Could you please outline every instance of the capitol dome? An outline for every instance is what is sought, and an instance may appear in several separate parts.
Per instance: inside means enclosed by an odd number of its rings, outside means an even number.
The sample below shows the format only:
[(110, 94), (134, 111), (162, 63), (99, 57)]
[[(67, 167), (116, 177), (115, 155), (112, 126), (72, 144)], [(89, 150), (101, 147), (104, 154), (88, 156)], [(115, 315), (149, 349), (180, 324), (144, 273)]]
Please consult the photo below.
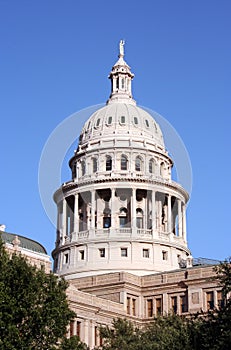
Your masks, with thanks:
[(78, 147), (69, 163), (72, 173), (72, 179), (63, 185), (55, 192), (54, 197), (58, 209), (56, 246), (53, 252), (55, 272), (64, 277), (71, 280), (80, 277), (89, 276), (103, 273), (123, 271), (139, 275), (149, 274), (177, 269), (181, 266), (190, 266), (190, 252), (187, 246), (186, 225), (186, 205), (189, 198), (188, 194), (182, 186), (172, 180), (172, 172), (173, 162), (165, 148), (163, 136), (159, 126), (150, 114), (138, 106), (132, 96), (132, 80), (134, 76), (124, 58), (124, 42), (120, 41), (119, 60), (114, 65), (109, 75), (111, 82), (111, 91), (110, 96), (105, 106), (93, 113), (84, 126), (79, 137)]
[(84, 144), (89, 142), (89, 140), (94, 140), (99, 138), (105, 138), (119, 136), (135, 137), (140, 140), (145, 140), (151, 144), (155, 149), (164, 149), (164, 145), (163, 136), (159, 126), (155, 121), (151, 115), (141, 108), (133, 104), (121, 102), (122, 103), (117, 102), (109, 104), (98, 110), (88, 119), (83, 128), (80, 136), (79, 145), (83, 146)]

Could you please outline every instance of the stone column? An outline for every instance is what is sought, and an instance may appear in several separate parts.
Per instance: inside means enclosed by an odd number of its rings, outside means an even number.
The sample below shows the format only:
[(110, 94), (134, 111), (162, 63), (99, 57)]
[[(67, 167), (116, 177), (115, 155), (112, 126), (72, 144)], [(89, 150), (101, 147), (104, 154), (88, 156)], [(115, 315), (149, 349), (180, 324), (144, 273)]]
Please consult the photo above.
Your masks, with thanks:
[(153, 189), (152, 191), (152, 232), (153, 238), (156, 234), (156, 203), (155, 201), (156, 193)]
[(83, 343), (84, 341), (87, 345), (89, 342), (89, 321), (87, 320), (82, 321), (84, 322), (83, 329)]
[(76, 236), (72, 238), (76, 240), (77, 240), (79, 229), (79, 212), (78, 214), (79, 208), (78, 203), (79, 195), (77, 192), (74, 197), (75, 197), (74, 212), (74, 235)]
[(148, 190), (147, 193), (146, 198), (144, 198), (144, 205), (143, 220), (143, 229), (145, 229), (145, 231), (148, 227), (148, 221), (149, 217), (148, 212)]
[(171, 233), (172, 231), (172, 216), (171, 201), (171, 196), (169, 193), (168, 198), (168, 203), (167, 205), (168, 209), (167, 214), (168, 212), (167, 216), (168, 214), (167, 218), (168, 222), (167, 226), (168, 228), (168, 232)]
[(95, 228), (95, 190), (92, 190), (91, 193), (91, 225), (90, 225), (92, 230), (96, 229)]
[(61, 220), (60, 207), (60, 203), (58, 203), (57, 206), (57, 228), (56, 232), (57, 232), (56, 240), (56, 244), (59, 244), (61, 239), (61, 229), (62, 231), (61, 223), (62, 225)]
[(163, 315), (167, 314), (168, 313), (169, 313), (168, 299), (168, 295), (167, 293), (163, 293), (162, 306), (163, 310), (161, 311), (163, 311)]
[(182, 217), (183, 215), (182, 222), (182, 232), (184, 241), (186, 242), (187, 238), (186, 225), (186, 206), (187, 205), (183, 204), (183, 210)]
[(62, 244), (66, 243), (65, 242), (65, 238), (67, 234), (67, 225), (66, 227), (67, 219), (67, 203), (65, 198), (63, 198), (63, 215), (62, 230)]
[(181, 200), (179, 199), (177, 199), (178, 203), (178, 233), (179, 237), (182, 237), (182, 209)]
[(113, 229), (114, 231), (116, 223), (115, 222), (115, 188), (112, 188), (111, 191), (111, 229)]
[(131, 221), (132, 226), (132, 230), (136, 230), (136, 189), (134, 188), (132, 188), (132, 194), (131, 203), (132, 211), (131, 209), (132, 215)]

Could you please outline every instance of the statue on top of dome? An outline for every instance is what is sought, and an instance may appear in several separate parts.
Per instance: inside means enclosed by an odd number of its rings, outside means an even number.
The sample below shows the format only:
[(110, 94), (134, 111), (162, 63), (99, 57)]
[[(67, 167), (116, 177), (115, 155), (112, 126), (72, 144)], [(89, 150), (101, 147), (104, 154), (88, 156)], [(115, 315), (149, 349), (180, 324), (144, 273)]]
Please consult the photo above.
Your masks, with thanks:
[(124, 55), (124, 49), (125, 41), (124, 40), (120, 40), (119, 48), (120, 50), (120, 57), (123, 57)]

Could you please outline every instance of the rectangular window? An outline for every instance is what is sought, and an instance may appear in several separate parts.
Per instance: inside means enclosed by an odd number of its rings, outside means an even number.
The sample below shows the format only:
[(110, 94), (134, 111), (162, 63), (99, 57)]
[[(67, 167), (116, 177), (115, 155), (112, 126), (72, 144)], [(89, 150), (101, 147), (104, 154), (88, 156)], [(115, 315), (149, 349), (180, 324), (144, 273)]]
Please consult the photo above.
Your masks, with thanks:
[(130, 314), (131, 302), (131, 298), (129, 297), (127, 297), (127, 314)]
[(207, 306), (207, 310), (210, 310), (214, 308), (214, 294), (212, 290), (211, 292), (207, 292), (206, 295)]
[(136, 299), (132, 299), (132, 315), (135, 316), (136, 314)]
[(189, 312), (188, 311), (188, 304), (187, 295), (184, 295), (180, 296), (180, 303), (181, 313)]
[(155, 307), (156, 315), (161, 315), (162, 313), (162, 298), (156, 298), (155, 301), (155, 305), (156, 303)]
[(223, 308), (225, 304), (225, 301), (222, 291), (217, 291), (217, 300), (218, 308)]
[(149, 258), (149, 249), (143, 249), (143, 257), (145, 258)]
[(162, 259), (166, 261), (167, 259), (168, 261), (168, 252), (166, 251), (162, 251)]
[(153, 299), (148, 299), (147, 302), (147, 316), (149, 317), (153, 317)]
[(101, 258), (105, 257), (105, 248), (101, 248), (100, 247), (99, 252), (100, 257), (103, 257)]
[(121, 257), (127, 257), (128, 256), (128, 252), (127, 248), (121, 248)]
[(70, 336), (71, 338), (74, 334), (74, 327), (75, 323), (76, 322), (72, 321), (70, 323)]
[(84, 260), (85, 256), (85, 254), (84, 250), (80, 250), (79, 252), (80, 258), (80, 260)]
[(171, 307), (174, 314), (178, 313), (177, 312), (177, 296), (173, 296), (172, 298), (171, 296)]
[(76, 334), (80, 339), (81, 335), (81, 322), (79, 321), (77, 321), (76, 328)]

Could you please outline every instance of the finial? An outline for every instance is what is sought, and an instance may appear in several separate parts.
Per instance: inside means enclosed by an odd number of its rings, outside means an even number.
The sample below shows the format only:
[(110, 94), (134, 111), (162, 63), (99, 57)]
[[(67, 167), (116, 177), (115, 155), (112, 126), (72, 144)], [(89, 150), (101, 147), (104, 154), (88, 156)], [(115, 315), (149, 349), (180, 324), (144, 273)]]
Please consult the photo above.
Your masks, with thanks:
[(119, 49), (119, 53), (120, 51), (119, 57), (124, 57), (124, 49), (125, 41), (124, 40), (120, 40)]

